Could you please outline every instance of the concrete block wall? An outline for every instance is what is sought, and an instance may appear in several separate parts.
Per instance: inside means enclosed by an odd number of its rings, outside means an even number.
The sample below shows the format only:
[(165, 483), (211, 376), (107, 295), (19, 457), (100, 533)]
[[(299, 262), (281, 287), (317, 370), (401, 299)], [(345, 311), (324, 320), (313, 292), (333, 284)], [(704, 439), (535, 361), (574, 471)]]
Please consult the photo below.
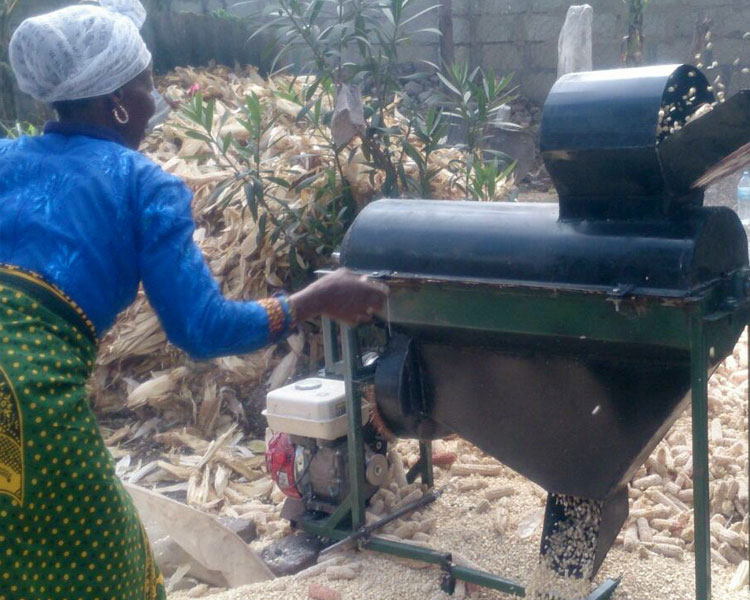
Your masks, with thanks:
[[(456, 58), (494, 69), (498, 73), (514, 73), (514, 79), (524, 95), (537, 102), (542, 102), (556, 79), (558, 37), (568, 9), (576, 1), (566, 0), (453, 0), (453, 30)], [(731, 88), (750, 87), (750, 76), (740, 74), (740, 68), (750, 66), (750, 42), (742, 39), (745, 32), (750, 31), (750, 0), (652, 0), (646, 10), (644, 21), (645, 55), (648, 64), (689, 62), (696, 24), (705, 17), (712, 19), (713, 58), (722, 64), (720, 68), (707, 72), (712, 80), (720, 72), (725, 83), (731, 83)], [(622, 0), (587, 0), (594, 10), (593, 57), (595, 70), (620, 67), (622, 40), (626, 33), (628, 20), (627, 8)], [(440, 61), (440, 43), (434, 36), (427, 35), (412, 40), (401, 52), (403, 60), (419, 60)], [(438, 27), (438, 11), (432, 11), (419, 20), (418, 26)], [(435, 4), (439, 0), (418, 0), (413, 7), (414, 12)], [(737, 56), (742, 60), (738, 68), (732, 68), (732, 63)], [(201, 0), (172, 0), (178, 4), (189, 1), (195, 4)], [(202, 0), (219, 3), (224, 0)]]
[[(558, 37), (569, 6), (576, 3), (569, 0), (454, 0), (454, 34), (457, 56), (481, 63), (503, 73), (513, 72), (517, 83), (526, 97), (542, 102), (556, 78)], [(742, 41), (743, 34), (750, 30), (750, 2), (742, 0), (651, 0), (644, 17), (645, 53), (648, 64), (689, 62), (696, 23), (706, 17), (713, 19), (713, 58), (722, 64), (721, 68), (708, 73), (713, 79), (720, 71), (725, 82), (730, 80), (733, 88), (750, 87), (750, 76), (741, 74), (738, 68), (731, 69), (732, 60), (740, 56), (741, 66), (750, 66), (750, 41)], [(620, 0), (587, 0), (594, 10), (593, 59), (595, 69), (620, 67), (621, 41), (627, 31), (628, 16), (625, 4)]]

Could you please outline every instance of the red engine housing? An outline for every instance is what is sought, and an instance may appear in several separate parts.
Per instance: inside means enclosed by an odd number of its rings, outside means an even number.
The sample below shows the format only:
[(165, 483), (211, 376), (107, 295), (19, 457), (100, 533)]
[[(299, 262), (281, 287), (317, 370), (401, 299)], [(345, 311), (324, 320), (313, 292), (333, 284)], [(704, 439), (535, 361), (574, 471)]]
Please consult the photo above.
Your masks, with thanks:
[(273, 480), (284, 494), (289, 497), (296, 498), (301, 498), (301, 495), (297, 487), (295, 479), (295, 448), (290, 439), (289, 435), (284, 433), (277, 433), (269, 440), (265, 456), (267, 469)]

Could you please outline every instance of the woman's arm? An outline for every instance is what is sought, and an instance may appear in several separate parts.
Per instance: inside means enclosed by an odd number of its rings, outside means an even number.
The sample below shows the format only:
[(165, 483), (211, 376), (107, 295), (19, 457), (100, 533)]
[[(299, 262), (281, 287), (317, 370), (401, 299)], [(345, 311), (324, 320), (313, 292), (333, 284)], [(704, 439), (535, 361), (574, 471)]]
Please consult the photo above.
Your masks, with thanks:
[(362, 322), (382, 306), (387, 290), (382, 284), (368, 281), (345, 270), (340, 270), (317, 281), (284, 301), (245, 302), (226, 300), (212, 277), (200, 250), (193, 241), (194, 223), (191, 212), (191, 193), (183, 183), (153, 166), (142, 183), (139, 206), (138, 261), (143, 286), (171, 342), (198, 358), (205, 358), (249, 352), (274, 342), (288, 334), (293, 320), (299, 321), (321, 314), (349, 323)]

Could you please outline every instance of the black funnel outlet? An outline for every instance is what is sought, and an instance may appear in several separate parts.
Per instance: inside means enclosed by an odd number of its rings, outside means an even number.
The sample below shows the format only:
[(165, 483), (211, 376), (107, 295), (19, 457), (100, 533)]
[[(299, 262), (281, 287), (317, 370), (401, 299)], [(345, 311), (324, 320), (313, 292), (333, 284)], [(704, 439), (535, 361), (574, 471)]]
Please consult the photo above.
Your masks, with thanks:
[(623, 487), (603, 501), (552, 494), (548, 496), (543, 527), (541, 547), (541, 555), (543, 563), (552, 570), (565, 576), (579, 578), (592, 578), (598, 571), (608, 551), (628, 516), (628, 496), (626, 487)]

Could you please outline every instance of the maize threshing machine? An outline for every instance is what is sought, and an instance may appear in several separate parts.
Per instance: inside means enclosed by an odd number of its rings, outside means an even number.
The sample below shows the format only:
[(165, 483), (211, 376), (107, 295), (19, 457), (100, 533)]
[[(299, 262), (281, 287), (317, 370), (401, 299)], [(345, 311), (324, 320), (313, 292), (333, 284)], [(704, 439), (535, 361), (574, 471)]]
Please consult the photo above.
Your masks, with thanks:
[[(341, 249), (341, 265), (387, 282), (392, 293), (378, 323), (353, 329), (324, 321), (326, 374), (268, 394), (267, 417), (276, 435), (266, 457), (274, 477), (289, 497), (284, 513), (300, 528), (330, 540), (355, 540), (370, 549), (436, 564), (442, 568), (444, 589), (450, 591), (458, 578), (523, 597), (524, 586), (498, 576), (455, 564), (449, 554), (377, 536), (365, 525), (365, 508), (371, 495), (386, 482), (388, 434), (420, 440), (420, 459), (407, 476), (433, 486), (430, 441), (454, 432), (548, 491), (540, 554), (560, 574), (593, 578), (628, 516), (627, 484), (677, 418), (692, 402), (696, 583), (696, 598), (710, 598), (707, 376), (732, 350), (748, 320), (750, 277), (747, 239), (738, 216), (728, 208), (702, 206), (705, 186), (747, 162), (750, 139), (750, 90), (717, 104), (706, 78), (691, 66), (662, 66), (566, 75), (556, 83), (545, 104), (541, 133), (541, 152), (559, 195), (559, 204), (489, 203), (385, 199), (366, 206), (349, 230)], [(581, 507), (586, 507), (586, 543), (574, 556), (553, 547), (553, 538), (577, 526)], [(363, 395), (369, 398), (382, 426), (374, 428), (363, 413)], [(609, 598), (618, 582), (608, 579), (589, 598)]]

